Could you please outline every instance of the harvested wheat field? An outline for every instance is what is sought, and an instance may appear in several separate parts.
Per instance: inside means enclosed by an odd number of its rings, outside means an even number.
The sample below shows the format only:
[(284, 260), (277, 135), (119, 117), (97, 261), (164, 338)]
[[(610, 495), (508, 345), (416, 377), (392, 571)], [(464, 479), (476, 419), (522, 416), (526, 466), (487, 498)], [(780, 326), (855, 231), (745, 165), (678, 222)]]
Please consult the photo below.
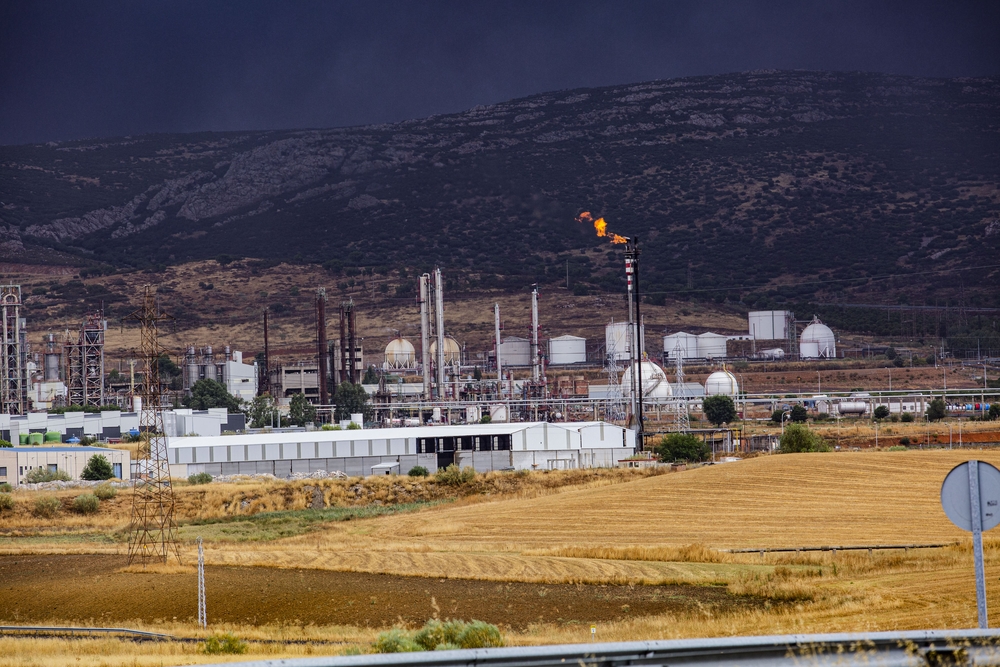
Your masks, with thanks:
[[(251, 634), (280, 626), (283, 639), (316, 638), (365, 648), (376, 630), (397, 624), (413, 626), (430, 616), (480, 618), (500, 624), (512, 644), (588, 641), (590, 622), (598, 623), (601, 640), (620, 640), (771, 633), (972, 627), (975, 613), (970, 540), (944, 517), (938, 498), (941, 481), (953, 465), (973, 457), (1000, 464), (1000, 455), (985, 450), (876, 451), (766, 456), (669, 474), (533, 473), (520, 479), (484, 476), (467, 489), (454, 489), (451, 503), (432, 481), (317, 482), (182, 489), (182, 560), (194, 562), (193, 538), (205, 537), (210, 619)], [(88, 532), (73, 518), (61, 527), (57, 518), (33, 534), (22, 516), (0, 540), (4, 561), (0, 594), (4, 622), (72, 622), (172, 624), (193, 634), (194, 574), (189, 565), (157, 574), (122, 570), (121, 501)], [(945, 548), (866, 552), (730, 553), (725, 549), (947, 543)], [(1000, 602), (1000, 539), (986, 538), (986, 555), (991, 609)], [(101, 588), (146, 592), (156, 600), (160, 615), (139, 610), (126, 594), (101, 593)], [(78, 590), (93, 603), (61, 602), (66, 590)], [(0, 658), (0, 664), (35, 664), (12, 653)], [(260, 644), (258, 655), (286, 655), (271, 644)], [(322, 654), (343, 650), (326, 644), (314, 648)], [(287, 655), (301, 655), (301, 645), (290, 645)]]

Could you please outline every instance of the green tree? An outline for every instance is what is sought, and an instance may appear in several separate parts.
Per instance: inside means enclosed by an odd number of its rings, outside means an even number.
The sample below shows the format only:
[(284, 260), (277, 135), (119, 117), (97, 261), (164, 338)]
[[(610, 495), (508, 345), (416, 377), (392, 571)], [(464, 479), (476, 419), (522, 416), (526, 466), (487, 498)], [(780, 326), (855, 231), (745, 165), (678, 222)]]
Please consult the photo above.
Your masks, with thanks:
[(772, 423), (780, 424), (782, 422), (785, 411), (780, 409), (773, 411), (771, 418)]
[(898, 355), (896, 349), (890, 346), (886, 349), (885, 354), (886, 358), (890, 361), (896, 359)]
[(336, 388), (334, 402), (336, 406), (335, 417), (337, 421), (349, 419), (351, 414), (362, 413), (366, 421), (370, 420), (372, 412), (368, 395), (361, 384), (355, 384), (345, 381)]
[(225, 407), (229, 413), (240, 412), (240, 401), (228, 392), (224, 384), (215, 380), (204, 379), (196, 382), (191, 388), (191, 394), (183, 399), (183, 403), (186, 407), (199, 410), (205, 410), (211, 408)]
[(875, 408), (873, 415), (876, 420), (882, 420), (890, 416), (890, 409), (886, 406), (882, 405)]
[(802, 424), (793, 423), (786, 428), (780, 440), (780, 453), (823, 452), (831, 451), (831, 448), (818, 435)]
[(723, 395), (707, 396), (703, 401), (703, 411), (707, 420), (716, 426), (735, 421), (737, 416), (735, 405), (731, 397)]
[(791, 409), (790, 418), (792, 422), (799, 423), (803, 423), (807, 421), (808, 417), (808, 412), (804, 406), (796, 405)]
[(938, 421), (945, 418), (947, 415), (947, 407), (943, 398), (936, 398), (929, 403), (926, 411), (926, 415), (929, 421)]
[(307, 423), (311, 423), (315, 421), (316, 415), (316, 410), (315, 406), (311, 404), (303, 393), (296, 393), (291, 397), (289, 408), (288, 419), (291, 423), (299, 426), (303, 426)]
[(989, 420), (995, 420), (1000, 419), (1000, 403), (994, 401), (990, 406), (988, 413)]
[(80, 478), (84, 480), (94, 481), (107, 480), (114, 477), (113, 469), (111, 464), (105, 456), (101, 454), (95, 454), (90, 458), (80, 474)]
[(269, 393), (265, 393), (254, 398), (246, 407), (245, 411), (249, 420), (252, 428), (261, 428), (267, 426), (280, 426), (281, 422), (280, 413)]
[(707, 459), (710, 455), (711, 451), (707, 444), (692, 434), (673, 433), (665, 436), (654, 450), (661, 460), (666, 462), (673, 461), (699, 462)]
[(364, 375), (362, 379), (362, 384), (378, 384), (379, 380), (378, 374), (374, 365), (369, 365), (366, 370)]

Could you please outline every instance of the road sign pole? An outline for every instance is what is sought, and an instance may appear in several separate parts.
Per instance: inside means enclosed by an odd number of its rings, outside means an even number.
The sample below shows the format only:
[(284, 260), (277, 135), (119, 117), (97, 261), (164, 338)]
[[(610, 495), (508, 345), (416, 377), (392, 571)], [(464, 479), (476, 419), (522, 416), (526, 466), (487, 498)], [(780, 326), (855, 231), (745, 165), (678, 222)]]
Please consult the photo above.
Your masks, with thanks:
[(980, 503), (980, 496), (979, 461), (971, 460), (968, 465), (970, 504), (972, 527), (974, 560), (975, 564), (976, 587), (978, 618), (979, 628), (988, 629), (988, 622), (982, 535), (982, 517)]

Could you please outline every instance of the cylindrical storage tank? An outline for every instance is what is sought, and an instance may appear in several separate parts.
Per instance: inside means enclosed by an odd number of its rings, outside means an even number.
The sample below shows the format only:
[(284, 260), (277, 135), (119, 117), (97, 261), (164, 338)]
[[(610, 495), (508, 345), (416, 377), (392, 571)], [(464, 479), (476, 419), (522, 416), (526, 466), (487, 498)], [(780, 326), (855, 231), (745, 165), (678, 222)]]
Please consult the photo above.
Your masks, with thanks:
[(46, 432), (44, 435), (44, 441), (47, 443), (57, 443), (61, 442), (61, 434), (58, 432)]
[(698, 357), (709, 359), (722, 358), (727, 357), (727, 337), (723, 335), (714, 333), (704, 333), (697, 336), (697, 343)]
[(480, 420), (480, 411), (479, 407), (475, 406), (466, 406), (466, 422), (471, 424), (472, 423), (478, 423)]
[(60, 361), (60, 355), (56, 353), (46, 353), (44, 356), (44, 381), (59, 381)]
[(404, 338), (399, 337), (392, 340), (387, 344), (384, 354), (384, 369), (396, 369), (411, 368), (415, 367), (416, 358), (414, 345)]
[(663, 337), (663, 347), (665, 356), (672, 360), (680, 356), (681, 359), (685, 359), (698, 358), (699, 354), (698, 347), (698, 337), (693, 334), (682, 332), (677, 332)]
[(499, 354), (502, 367), (515, 366), (531, 366), (531, 343), (526, 339), (512, 336), (502, 340), (499, 347)]
[[(656, 401), (669, 399), (673, 393), (664, 371), (655, 363), (645, 360), (641, 365), (641, 380), (643, 388), (644, 401)], [(623, 396), (632, 397), (632, 373), (638, 364), (634, 364), (625, 370), (621, 379), (621, 388)]]
[(789, 312), (782, 310), (774, 310), (772, 311), (749, 311), (748, 316), (748, 332), (751, 337), (760, 340), (776, 340), (788, 338), (788, 330)]
[(507, 408), (504, 404), (490, 405), (490, 415), (492, 423), (503, 423), (507, 422)]
[(868, 409), (868, 404), (863, 401), (843, 401), (838, 404), (838, 412), (841, 414), (847, 414), (862, 415), (867, 413)]
[[(612, 356), (615, 361), (627, 360), (632, 358), (632, 333), (630, 333), (630, 325), (626, 322), (613, 322), (606, 325), (606, 355)], [(644, 339), (644, 326), (640, 326), (640, 336)]]
[(784, 349), (780, 348), (774, 348), (761, 351), (758, 356), (765, 359), (783, 359), (785, 355)]
[(586, 354), (586, 339), (570, 335), (564, 335), (549, 340), (549, 364), (554, 365), (565, 365), (577, 363), (584, 363), (587, 361)]
[(44, 440), (44, 433), (29, 433), (28, 436), (28, 445), (39, 445), (43, 444)]
[(364, 423), (363, 417), (364, 417), (363, 413), (350, 413), (350, 422), (358, 425), (363, 427)]
[[(444, 364), (447, 365), (459, 364), (461, 361), (461, 346), (455, 339), (449, 336), (445, 336), (444, 341)], [(437, 340), (431, 342), (430, 347), (430, 353), (432, 364), (437, 358)]]
[(716, 395), (735, 396), (739, 395), (739, 386), (736, 377), (730, 372), (726, 370), (721, 370), (712, 373), (707, 379), (705, 385), (705, 395), (710, 396)]
[(18, 437), (18, 440), (20, 445), (24, 445), (28, 444), (28, 434), (26, 433), (20, 433)]
[[(204, 366), (205, 374), (205, 379), (212, 380), (217, 380), (216, 371), (216, 367), (214, 363), (208, 363)], [(195, 381), (197, 381), (197, 375), (195, 375)]]
[(436, 423), (441, 422), (442, 416), (442, 412), (440, 407), (434, 407), (432, 410), (432, 421)]
[(836, 358), (835, 337), (833, 331), (814, 316), (813, 320), (804, 330), (800, 338), (800, 358)]

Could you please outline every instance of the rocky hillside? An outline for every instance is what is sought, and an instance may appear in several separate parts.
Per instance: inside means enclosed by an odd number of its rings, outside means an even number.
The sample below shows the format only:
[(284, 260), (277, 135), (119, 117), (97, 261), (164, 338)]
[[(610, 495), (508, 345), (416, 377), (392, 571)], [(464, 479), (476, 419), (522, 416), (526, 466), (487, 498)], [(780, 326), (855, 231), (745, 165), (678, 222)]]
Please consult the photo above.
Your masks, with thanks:
[(319, 263), (335, 274), (415, 272), (440, 263), (463, 289), (520, 288), (532, 283), (565, 283), (567, 270), (577, 292), (620, 289), (620, 252), (575, 218), (584, 210), (606, 219), (612, 232), (639, 236), (643, 245), (643, 280), (650, 301), (685, 295), (762, 307), (803, 300), (924, 300), (959, 298), (983, 305), (998, 305), (999, 269), (972, 269), (1000, 263), (1000, 79), (931, 80), (874, 74), (764, 71), (542, 94), (460, 113), (379, 126), (322, 130), (161, 135), (0, 147), (0, 258), (13, 262), (76, 263), (95, 273), (170, 265), (198, 259), (241, 257)]

